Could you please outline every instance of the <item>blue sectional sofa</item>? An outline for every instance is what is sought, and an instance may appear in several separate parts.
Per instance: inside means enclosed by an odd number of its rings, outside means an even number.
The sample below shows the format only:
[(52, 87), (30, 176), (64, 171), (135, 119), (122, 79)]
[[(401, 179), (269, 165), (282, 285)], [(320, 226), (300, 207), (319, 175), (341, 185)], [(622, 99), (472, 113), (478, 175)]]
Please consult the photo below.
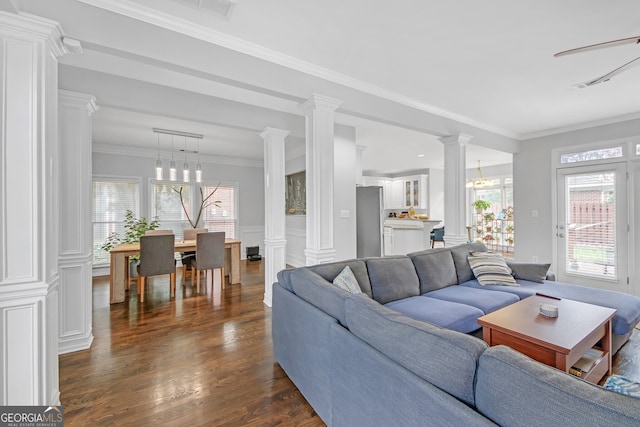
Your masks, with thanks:
[[(640, 298), (614, 292), (598, 290), (541, 279), (539, 266), (512, 264), (519, 287), (479, 286), (466, 259), (470, 252), (487, 250), (482, 244), (469, 244), (451, 248), (438, 248), (401, 256), (361, 259), (280, 271), (273, 289), (272, 329), (275, 359), (328, 426), (492, 425), (518, 426), (547, 425), (585, 426), (618, 425), (640, 425), (640, 400), (609, 391), (537, 362), (507, 347), (499, 346), (490, 348), (481, 340), (469, 334), (479, 329), (476, 318), (538, 292), (616, 308), (613, 326), (615, 352), (627, 340), (640, 317)], [(361, 293), (353, 294), (337, 287), (332, 282), (346, 266), (351, 268)], [(531, 274), (541, 283), (521, 279)]]

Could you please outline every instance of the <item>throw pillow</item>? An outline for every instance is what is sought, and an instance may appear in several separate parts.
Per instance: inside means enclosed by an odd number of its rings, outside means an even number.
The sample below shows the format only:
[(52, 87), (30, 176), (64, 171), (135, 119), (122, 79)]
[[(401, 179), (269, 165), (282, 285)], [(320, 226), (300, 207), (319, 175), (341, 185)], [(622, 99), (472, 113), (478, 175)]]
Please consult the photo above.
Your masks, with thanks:
[(623, 394), (637, 398), (640, 398), (640, 383), (631, 380), (625, 377), (618, 375), (611, 375), (606, 381), (603, 387), (608, 390), (614, 391)]
[(519, 286), (512, 275), (511, 270), (507, 265), (505, 260), (500, 254), (485, 252), (472, 252), (468, 257), (469, 264), (476, 278), (481, 285), (490, 285)]
[(333, 283), (337, 287), (353, 294), (358, 294), (362, 292), (355, 276), (349, 266), (345, 266), (345, 268), (334, 278)]
[(550, 265), (549, 263), (542, 264), (530, 263), (524, 263), (507, 261), (507, 264), (512, 271), (512, 274), (515, 279), (519, 279), (531, 281), (539, 283), (543, 283), (546, 278)]

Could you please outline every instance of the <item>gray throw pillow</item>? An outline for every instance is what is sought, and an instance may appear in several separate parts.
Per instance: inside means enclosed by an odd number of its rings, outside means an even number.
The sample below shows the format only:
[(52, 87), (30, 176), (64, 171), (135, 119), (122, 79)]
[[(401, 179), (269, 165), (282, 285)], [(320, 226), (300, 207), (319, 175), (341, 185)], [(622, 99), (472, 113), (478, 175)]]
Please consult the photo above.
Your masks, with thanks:
[(546, 278), (550, 265), (549, 263), (541, 263), (543, 264), (517, 262), (507, 261), (507, 265), (511, 268), (514, 278), (531, 281), (539, 283), (543, 283)]
[(357, 280), (350, 267), (348, 265), (334, 278), (333, 283), (334, 285), (352, 294), (357, 294), (362, 293), (359, 285)]
[(500, 254), (485, 252), (472, 252), (468, 257), (469, 264), (476, 278), (481, 285), (488, 285), (519, 286), (512, 275), (511, 270), (507, 265), (505, 260)]

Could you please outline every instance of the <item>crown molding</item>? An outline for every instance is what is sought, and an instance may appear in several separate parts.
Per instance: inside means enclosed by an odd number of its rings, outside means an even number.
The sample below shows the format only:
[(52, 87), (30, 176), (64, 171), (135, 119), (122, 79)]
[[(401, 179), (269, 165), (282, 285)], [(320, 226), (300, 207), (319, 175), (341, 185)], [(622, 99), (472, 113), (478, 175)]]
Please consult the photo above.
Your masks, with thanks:
[(77, 0), (80, 2), (191, 37), (294, 70), (341, 85), (412, 108), (514, 139), (521, 139), (521, 136), (516, 133), (463, 116), (451, 112), (398, 93), (301, 60), (291, 56), (239, 38), (199, 25), (176, 16), (165, 13), (128, 0)]
[(640, 113), (633, 113), (626, 115), (607, 118), (599, 120), (560, 127), (538, 132), (523, 134), (521, 138), (521, 142), (525, 142), (527, 140), (570, 132), (582, 130), (600, 126), (610, 125), (627, 121), (640, 119)]
[[(158, 150), (141, 147), (136, 147), (94, 142), (92, 145), (92, 152), (95, 153), (120, 155), (141, 157), (155, 159), (158, 154)], [(200, 163), (228, 165), (250, 167), (263, 168), (264, 164), (262, 160), (254, 160), (232, 157), (206, 155), (200, 154)], [(171, 158), (171, 151), (160, 150), (161, 158), (166, 159)]]

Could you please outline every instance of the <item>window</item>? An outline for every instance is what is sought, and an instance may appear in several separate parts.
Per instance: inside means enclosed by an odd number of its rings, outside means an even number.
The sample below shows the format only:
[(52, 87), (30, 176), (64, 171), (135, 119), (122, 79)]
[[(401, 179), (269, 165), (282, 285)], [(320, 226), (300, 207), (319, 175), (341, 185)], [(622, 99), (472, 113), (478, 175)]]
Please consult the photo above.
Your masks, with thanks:
[(151, 206), (151, 218), (157, 217), (160, 223), (160, 229), (172, 229), (177, 239), (182, 239), (184, 229), (191, 227), (183, 208), (180, 196), (180, 190), (182, 190), (182, 199), (185, 207), (191, 217), (194, 210), (191, 203), (192, 197), (192, 186), (188, 184), (152, 183)]
[(133, 211), (135, 216), (139, 215), (139, 182), (135, 180), (118, 180), (110, 178), (94, 178), (93, 185), (92, 221), (93, 235), (93, 265), (110, 263), (110, 255), (101, 249), (101, 245), (105, 242), (108, 236), (113, 233), (122, 233), (124, 224), (124, 217), (127, 210)]
[(619, 158), (623, 157), (623, 151), (621, 146), (608, 148), (591, 150), (574, 153), (566, 154), (561, 155), (560, 163), (564, 164), (569, 163), (583, 162), (597, 160), (601, 160), (615, 158)]
[(203, 214), (205, 225), (210, 231), (224, 231), (227, 238), (236, 238), (236, 224), (237, 220), (236, 207), (236, 198), (237, 186), (231, 185), (219, 185), (216, 191), (216, 186), (204, 186), (203, 190), (205, 198), (215, 190), (212, 200), (220, 201), (219, 206), (210, 205)]

